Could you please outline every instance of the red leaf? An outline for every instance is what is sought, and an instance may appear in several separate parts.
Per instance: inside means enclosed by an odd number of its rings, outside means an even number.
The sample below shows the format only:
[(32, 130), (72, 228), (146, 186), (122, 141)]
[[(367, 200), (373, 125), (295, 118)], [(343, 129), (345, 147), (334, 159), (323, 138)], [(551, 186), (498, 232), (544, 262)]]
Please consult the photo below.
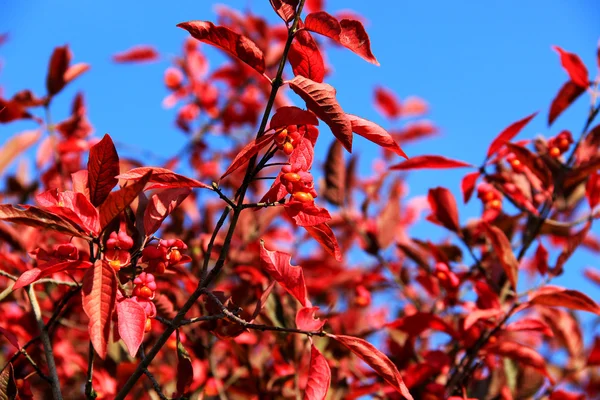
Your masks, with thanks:
[(72, 54), (67, 44), (64, 46), (55, 48), (50, 59), (46, 81), (46, 86), (49, 96), (53, 96), (59, 92), (71, 81), (89, 69), (89, 65), (81, 63), (70, 67), (69, 65), (71, 61)]
[(82, 293), (83, 307), (86, 314), (90, 319), (88, 327), (90, 338), (94, 348), (98, 354), (103, 360), (106, 357), (107, 345), (110, 334), (111, 317), (115, 306), (117, 287), (117, 278), (114, 270), (107, 262), (97, 261), (92, 268), (88, 269), (83, 279)]
[(588, 233), (591, 228), (591, 224), (589, 221), (580, 231), (574, 234), (570, 235), (567, 239), (566, 246), (558, 257), (553, 272), (554, 274), (558, 274), (562, 273), (563, 266), (568, 260), (579, 246), (583, 243)]
[(117, 191), (109, 193), (109, 195), (99, 208), (100, 220), (100, 224), (102, 229), (130, 205), (137, 197), (151, 177), (151, 172), (147, 172), (142, 178), (130, 185), (124, 187)]
[(437, 222), (448, 229), (454, 232), (460, 232), (460, 226), (457, 205), (453, 195), (447, 188), (440, 187), (429, 190), (428, 197), (428, 201), (434, 218), (434, 222)]
[(122, 52), (116, 54), (112, 56), (113, 61), (118, 63), (141, 62), (149, 62), (158, 60), (159, 56), (158, 52), (151, 46), (147, 45), (138, 45)]
[(36, 195), (36, 200), (46, 211), (51, 212), (70, 221), (75, 225), (80, 226), (88, 233), (99, 234), (99, 217), (97, 209), (91, 204), (85, 195), (71, 191), (58, 192), (58, 188)]
[(385, 325), (389, 328), (401, 330), (407, 333), (411, 336), (416, 337), (420, 335), (425, 331), (429, 329), (435, 330), (447, 333), (449, 335), (454, 338), (458, 337), (458, 336), (454, 329), (440, 317), (434, 314), (426, 312), (418, 312), (412, 315), (403, 317)]
[(9, 331), (2, 327), (0, 327), (0, 334), (1, 334), (18, 350), (22, 349), (15, 334)]
[(386, 149), (389, 150), (406, 159), (408, 158), (401, 148), (398, 145), (387, 131), (380, 126), (368, 120), (350, 114), (346, 114), (347, 118), (351, 121), (352, 131), (372, 142), (373, 142)]
[(100, 206), (106, 199), (113, 188), (117, 185), (118, 181), (116, 177), (120, 174), (119, 158), (113, 142), (110, 136), (107, 133), (98, 143), (90, 148), (88, 163), (88, 184), (90, 195), (90, 201), (95, 206)]
[(532, 119), (536, 116), (538, 112), (536, 112), (512, 124), (503, 130), (492, 142), (488, 150), (487, 157), (490, 157), (501, 149), (505, 142), (510, 142)]
[(417, 156), (390, 167), (391, 170), (401, 170), (424, 169), (443, 169), (467, 167), (472, 167), (472, 165), (461, 161), (449, 159), (442, 156), (430, 155), (425, 155), (421, 156)]
[(180, 341), (178, 344), (177, 351), (178, 360), (177, 365), (177, 383), (176, 387), (179, 394), (185, 394), (189, 390), (189, 386), (193, 383), (194, 379), (194, 374), (193, 367), (189, 353), (185, 349)]
[(336, 100), (336, 90), (328, 84), (315, 82), (307, 78), (301, 76), (297, 76), (289, 82), (291, 88), (296, 93), (306, 102), (307, 107), (329, 126), (334, 135), (344, 146), (350, 153), (352, 149), (352, 126), (350, 121)]
[(67, 235), (87, 238), (88, 236), (84, 229), (65, 219), (50, 212), (34, 206), (19, 206), (23, 209), (16, 208), (13, 204), (2, 204), (0, 207), (0, 220), (2, 220), (18, 224), (54, 230)]
[(271, 5), (276, 12), (285, 22), (289, 22), (295, 18), (297, 6), (300, 0), (270, 0)]
[(492, 246), (495, 254), (498, 258), (502, 266), (507, 277), (511, 283), (513, 288), (517, 288), (518, 272), (519, 262), (515, 256), (509, 240), (501, 229), (495, 226), (487, 224), (484, 224), (484, 228)]
[(553, 307), (565, 307), (569, 309), (579, 310), (591, 312), (600, 315), (600, 306), (594, 301), (586, 295), (578, 291), (549, 285), (542, 288), (532, 295), (531, 295), (528, 305), (541, 305)]
[(294, 106), (285, 106), (277, 109), (270, 122), (270, 129), (276, 129), (289, 126), (287, 125), (312, 125), (317, 126), (319, 122), (316, 116), (312, 112), (304, 110)]
[(372, 345), (364, 340), (359, 338), (342, 335), (334, 335), (328, 334), (328, 336), (336, 340), (345, 346), (377, 372), (384, 380), (407, 399), (412, 400), (413, 398), (409, 392), (395, 364), (384, 354)]
[(77, 193), (83, 194), (89, 202), (90, 197), (89, 193), (88, 176), (89, 175), (87, 170), (81, 170), (71, 174), (73, 191)]
[(552, 174), (542, 159), (531, 152), (527, 148), (511, 143), (505, 143), (508, 150), (515, 155), (518, 160), (526, 167), (538, 178), (539, 178), (546, 190), (552, 190), (553, 184)]
[(165, 168), (155, 167), (141, 167), (139, 168), (135, 168), (127, 172), (117, 176), (118, 179), (129, 180), (138, 180), (150, 172), (152, 173), (149, 182), (160, 184), (156, 187), (165, 188), (204, 188), (212, 190), (212, 187), (194, 179), (183, 176)]
[(187, 197), (191, 192), (191, 188), (176, 188), (165, 190), (152, 196), (144, 212), (144, 231), (146, 236), (150, 236), (159, 229), (162, 223), (168, 215), (170, 215)]
[(519, 343), (503, 340), (504, 341), (497, 342), (491, 346), (487, 345), (486, 349), (491, 353), (510, 358), (517, 362), (537, 369), (547, 375), (545, 359), (535, 350)]
[(589, 87), (589, 79), (588, 72), (586, 67), (581, 60), (578, 55), (565, 51), (561, 48), (557, 46), (551, 46), (560, 56), (561, 64), (568, 74), (570, 78), (570, 80), (580, 87), (585, 88)]
[(539, 332), (549, 337), (553, 337), (554, 335), (553, 331), (547, 324), (542, 321), (534, 319), (526, 318), (511, 323), (504, 329), (505, 331), (516, 332), (530, 331), (531, 332)]
[(19, 133), (6, 140), (0, 149), (0, 175), (4, 170), (17, 156), (21, 154), (38, 141), (41, 135), (41, 131), (35, 130), (33, 131), (27, 131)]
[(379, 63), (372, 53), (370, 46), (370, 40), (361, 22), (357, 20), (347, 19), (343, 19), (339, 21), (331, 15), (323, 11), (308, 14), (305, 19), (305, 28), (312, 31), (328, 37), (342, 45), (372, 64), (379, 65)]
[(207, 21), (191, 21), (177, 24), (177, 26), (188, 31), (195, 39), (215, 46), (244, 62), (262, 74), (265, 70), (265, 62), (263, 53), (253, 41), (247, 37), (234, 32), (226, 27), (220, 26), (216, 26), (212, 23)]
[(304, 400), (325, 400), (330, 385), (331, 377), (331, 373), (330, 368), (326, 359), (319, 351), (313, 343), (311, 346), (311, 359), (308, 374), (307, 383), (305, 389)]
[(541, 275), (545, 275), (548, 270), (548, 262), (549, 254), (547, 250), (540, 241), (536, 250), (533, 261), (537, 269)]
[(600, 201), (600, 176), (597, 172), (593, 172), (590, 176), (586, 185), (586, 196), (591, 209), (593, 210), (598, 204)]
[(585, 88), (579, 86), (572, 81), (567, 81), (561, 88), (556, 96), (553, 100), (550, 109), (548, 117), (548, 124), (549, 126), (561, 115), (563, 111), (571, 105), (579, 96), (585, 92)]
[(600, 365), (600, 337), (596, 336), (594, 343), (587, 360), (587, 365), (590, 366), (596, 366)]
[(227, 169), (223, 174), (220, 179), (224, 179), (224, 178), (232, 173), (245, 164), (253, 157), (257, 154), (274, 139), (274, 134), (266, 134), (257, 139), (253, 140), (244, 147), (235, 157), (230, 165)]
[(401, 115), (401, 106), (399, 101), (395, 95), (392, 91), (386, 88), (380, 87), (375, 88), (375, 105), (379, 112), (388, 118), (394, 119)]
[(315, 312), (319, 310), (319, 307), (304, 307), (299, 309), (296, 315), (295, 322), (297, 328), (303, 330), (313, 332), (317, 332), (321, 330), (327, 320), (322, 321), (317, 317), (315, 317)]
[(308, 31), (302, 30), (294, 35), (294, 40), (288, 54), (288, 58), (293, 71), (294, 75), (301, 75), (316, 82), (323, 82), (325, 74), (325, 67), (323, 59), (317, 44)]
[(284, 207), (288, 215), (295, 221), (296, 225), (304, 227), (319, 225), (328, 221), (331, 220), (331, 216), (325, 208), (318, 207), (313, 203), (294, 202), (285, 203)]
[(147, 317), (144, 308), (136, 301), (130, 298), (125, 298), (125, 299), (117, 303), (118, 325), (118, 331), (120, 336), (123, 340), (128, 350), (131, 357), (135, 357), (144, 337), (144, 333), (146, 320)]
[(67, 270), (82, 269), (86, 269), (93, 265), (89, 261), (73, 260), (74, 261), (69, 261), (53, 263), (47, 263), (42, 266), (31, 269), (23, 273), (14, 284), (13, 291), (29, 285), (45, 277), (51, 276), (55, 273)]
[(329, 149), (327, 157), (324, 165), (325, 187), (321, 192), (323, 197), (332, 204), (340, 206), (344, 203), (345, 195), (346, 167), (344, 161), (342, 145), (337, 141), (333, 141)]
[(474, 191), (476, 183), (480, 175), (481, 174), (477, 171), (465, 175), (461, 181), (461, 189), (463, 194), (463, 198), (465, 205), (469, 201)]
[(482, 320), (487, 321), (492, 318), (498, 317), (499, 315), (503, 314), (503, 310), (499, 308), (488, 308), (486, 309), (477, 309), (469, 312), (464, 320), (463, 324), (463, 328), (466, 332), (468, 330), (479, 321)]
[(265, 248), (261, 241), (260, 257), (262, 266), (269, 274), (275, 280), (289, 293), (297, 299), (303, 307), (308, 307), (311, 305), (307, 297), (307, 292), (302, 268), (298, 266), (291, 266), (291, 255), (277, 251), (270, 251)]
[(304, 227), (310, 235), (322, 245), (324, 249), (338, 261), (342, 261), (342, 254), (337, 241), (333, 232), (329, 225), (326, 223), (317, 225)]

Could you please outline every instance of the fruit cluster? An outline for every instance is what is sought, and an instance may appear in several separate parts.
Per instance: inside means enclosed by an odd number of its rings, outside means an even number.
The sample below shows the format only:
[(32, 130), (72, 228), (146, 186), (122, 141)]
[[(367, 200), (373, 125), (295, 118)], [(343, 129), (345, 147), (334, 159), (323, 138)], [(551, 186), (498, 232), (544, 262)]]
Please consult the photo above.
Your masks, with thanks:
[(152, 323), (150, 320), (156, 316), (156, 308), (151, 299), (154, 299), (157, 286), (154, 275), (146, 272), (143, 272), (134, 279), (133, 299), (144, 308), (147, 317), (145, 325), (145, 332), (150, 332)]
[(117, 273), (122, 268), (128, 265), (131, 261), (130, 249), (133, 247), (134, 241), (127, 233), (123, 231), (112, 232), (109, 237), (106, 243), (106, 250), (104, 253), (104, 258)]
[(309, 125), (291, 125), (278, 131), (274, 139), (279, 149), (280, 149), (287, 155), (291, 155), (294, 150), (303, 136), (313, 137), (318, 134), (318, 130), (315, 126)]
[(502, 209), (502, 194), (497, 190), (491, 184), (487, 183), (483, 183), (478, 186), (477, 193), (477, 197), (483, 202), (485, 209), (489, 209), (498, 210)]
[(317, 196), (317, 193), (314, 187), (314, 179), (310, 172), (302, 170), (300, 166), (285, 165), (282, 169), (282, 174), (280, 180), (288, 192), (292, 195), (292, 199), (305, 203), (314, 201)]
[(141, 262), (147, 264), (146, 271), (161, 274), (165, 272), (170, 267), (180, 263), (189, 261), (189, 257), (184, 256), (181, 251), (187, 249), (187, 245), (180, 239), (172, 239), (164, 240), (160, 239), (158, 243), (146, 246), (142, 252)]
[(572, 134), (568, 130), (563, 130), (558, 134), (554, 137), (548, 140), (548, 153), (552, 158), (557, 158), (566, 152), (570, 147), (573, 142)]

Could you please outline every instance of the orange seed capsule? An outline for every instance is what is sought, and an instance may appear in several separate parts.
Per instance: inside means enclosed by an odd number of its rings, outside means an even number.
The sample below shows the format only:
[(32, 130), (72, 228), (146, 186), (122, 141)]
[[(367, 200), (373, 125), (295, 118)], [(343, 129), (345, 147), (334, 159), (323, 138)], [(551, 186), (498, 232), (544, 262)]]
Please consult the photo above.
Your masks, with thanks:
[(148, 318), (145, 323), (145, 327), (144, 332), (147, 333), (151, 331), (152, 326), (152, 322), (150, 318)]
[(500, 209), (502, 208), (502, 203), (500, 200), (496, 199), (488, 203), (490, 208), (499, 210)]
[(298, 182), (300, 179), (300, 175), (294, 172), (287, 172), (289, 173), (285, 173), (282, 177), (282, 180), (284, 180), (288, 182)]
[(304, 192), (296, 192), (292, 194), (293, 198), (301, 202), (311, 202), (315, 199), (313, 197), (310, 193)]
[(293, 151), (294, 150), (294, 146), (289, 142), (286, 142), (283, 146), (283, 150), (286, 155), (290, 155)]
[(551, 147), (549, 151), (550, 156), (555, 158), (560, 156), (561, 152), (559, 148), (557, 147)]

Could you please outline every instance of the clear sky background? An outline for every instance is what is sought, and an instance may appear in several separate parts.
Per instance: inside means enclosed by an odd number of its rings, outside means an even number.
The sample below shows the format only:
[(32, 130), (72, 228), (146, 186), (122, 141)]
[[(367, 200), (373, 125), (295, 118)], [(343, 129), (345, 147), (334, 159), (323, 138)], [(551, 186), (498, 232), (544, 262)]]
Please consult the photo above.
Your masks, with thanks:
[[(387, 0), (383, 1), (327, 0), (325, 9), (331, 13), (347, 8), (365, 16), (373, 50), (382, 67), (374, 67), (345, 49), (332, 49), (327, 56), (336, 72), (327, 81), (338, 89), (338, 99), (347, 112), (357, 114), (385, 125), (386, 121), (372, 108), (372, 91), (375, 84), (389, 86), (401, 99), (414, 94), (423, 98), (432, 106), (429, 117), (441, 130), (441, 137), (405, 147), (407, 155), (438, 154), (479, 164), (492, 138), (509, 124), (540, 109), (540, 115), (521, 133), (520, 138), (531, 138), (538, 133), (550, 137), (563, 129), (570, 129), (578, 136), (587, 115), (588, 96), (584, 95), (548, 130), (546, 123), (550, 102), (567, 78), (551, 45), (558, 45), (580, 56), (593, 76), (596, 72), (596, 48), (600, 33), (600, 0), (553, 0), (419, 1)], [(91, 63), (92, 69), (67, 88), (52, 105), (56, 120), (67, 117), (75, 90), (84, 90), (91, 120), (98, 136), (108, 131), (117, 142), (133, 144), (168, 158), (185, 143), (185, 138), (174, 126), (174, 110), (162, 110), (161, 101), (167, 93), (161, 78), (171, 56), (179, 53), (187, 33), (175, 27), (178, 22), (196, 19), (215, 20), (214, 2), (206, 0), (148, 1), (3, 0), (0, 13), (0, 32), (9, 32), (11, 38), (0, 50), (3, 67), (0, 73), (0, 83), (7, 97), (26, 87), (43, 95), (48, 60), (54, 46), (69, 43), (74, 54), (74, 61)], [(411, 195), (424, 195), (429, 187), (441, 185), (448, 187), (460, 198), (459, 183), (466, 170), (445, 172), (414, 172), (409, 179)], [(599, 300), (600, 289), (582, 279), (581, 270), (587, 266), (598, 267), (597, 256), (583, 250), (568, 263), (566, 275), (554, 282), (582, 290)], [(161, 54), (161, 62), (144, 65), (116, 65), (111, 60), (111, 55), (137, 44), (152, 44)], [(267, 0), (223, 1), (225, 5), (239, 9), (249, 6), (255, 13), (268, 16), (269, 21), (278, 21)], [(438, 237), (444, 231), (426, 222), (410, 231), (417, 237)], [(22, 129), (33, 128), (32, 123), (0, 124), (0, 142)], [(357, 148), (364, 148), (362, 171), (368, 169), (376, 149), (359, 141)], [(479, 201), (472, 201), (468, 208), (461, 208), (462, 221), (480, 211)], [(326, 139), (319, 152), (329, 144)]]

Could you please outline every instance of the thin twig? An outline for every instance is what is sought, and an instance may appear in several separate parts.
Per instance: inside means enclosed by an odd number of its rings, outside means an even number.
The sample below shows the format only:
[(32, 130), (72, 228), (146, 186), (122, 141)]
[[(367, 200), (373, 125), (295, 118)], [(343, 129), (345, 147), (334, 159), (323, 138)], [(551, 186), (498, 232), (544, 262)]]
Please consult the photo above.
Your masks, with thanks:
[(92, 344), (90, 340), (88, 351), (88, 359), (87, 376), (85, 388), (85, 394), (86, 398), (92, 400), (96, 398), (96, 394), (93, 385), (93, 365), (95, 357), (95, 351)]
[(46, 357), (46, 361), (52, 382), (51, 386), (54, 400), (62, 400), (62, 395), (55, 362), (52, 345), (42, 317), (41, 311), (34, 288), (33, 286), (28, 286), (28, 293), (33, 312), (40, 332), (40, 336)]

